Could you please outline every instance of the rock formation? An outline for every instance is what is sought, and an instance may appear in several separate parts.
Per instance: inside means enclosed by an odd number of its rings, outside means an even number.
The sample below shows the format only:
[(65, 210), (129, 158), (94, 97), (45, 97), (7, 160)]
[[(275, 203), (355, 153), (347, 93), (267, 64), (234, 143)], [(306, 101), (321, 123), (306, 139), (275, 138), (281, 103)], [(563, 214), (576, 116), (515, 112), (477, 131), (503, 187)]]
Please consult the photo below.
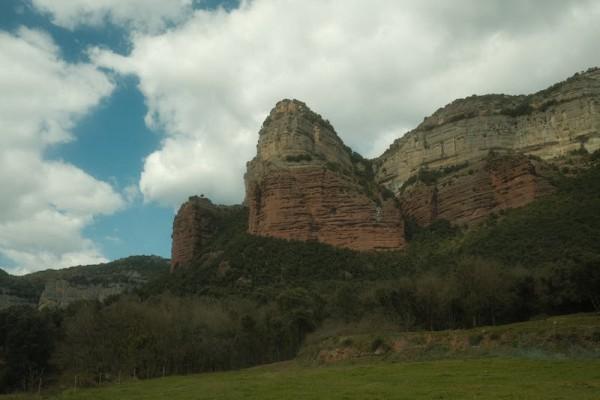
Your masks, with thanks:
[(108, 297), (117, 295), (122, 293), (129, 289), (141, 286), (141, 284), (136, 285), (128, 282), (112, 282), (92, 284), (77, 284), (61, 279), (47, 282), (38, 302), (38, 309), (55, 308), (64, 308), (75, 302), (85, 300), (92, 300), (105, 301)]
[(377, 181), (396, 193), (402, 184), (422, 168), (439, 169), (485, 158), (490, 151), (513, 151), (534, 155), (547, 160), (581, 149), (591, 152), (600, 149), (600, 69), (595, 68), (570, 78), (536, 94), (527, 96), (485, 95), (457, 100), (435, 112), (415, 129), (395, 141), (386, 152), (375, 160)]
[(29, 306), (35, 306), (38, 304), (28, 297), (22, 296), (17, 293), (8, 293), (0, 289), (0, 310), (14, 306), (20, 306), (24, 305)]
[(167, 271), (169, 267), (168, 260), (155, 256), (133, 256), (103, 264), (79, 266), (62, 269), (41, 271), (21, 276), (11, 276), (0, 269), (0, 309), (16, 305), (29, 305), (40, 309), (51, 308), (63, 308), (77, 301), (95, 300), (102, 301), (111, 296), (138, 289), (150, 281), (157, 278)]
[(224, 213), (227, 213), (232, 207), (218, 205), (214, 205), (208, 198), (196, 196), (191, 196), (188, 201), (181, 206), (174, 220), (173, 226), (172, 243), (171, 272), (182, 266), (188, 265), (199, 258), (205, 250), (204, 247), (209, 240), (218, 230), (220, 225), (219, 222)]
[(330, 124), (312, 111), (302, 102), (295, 100), (283, 100), (277, 104), (265, 121), (260, 131), (256, 157), (249, 163), (245, 177), (246, 191), (246, 202), (249, 209), (248, 231), (252, 234), (298, 240), (315, 240), (333, 245), (357, 250), (398, 249), (404, 247), (403, 220), (395, 199), (373, 181), (371, 164), (345, 146)]
[(444, 219), (456, 224), (467, 224), (479, 221), (493, 213), (497, 213), (502, 210), (524, 206), (539, 197), (553, 192), (554, 188), (547, 178), (555, 172), (543, 161), (518, 154), (490, 155), (484, 159), (473, 163), (466, 163), (446, 173), (427, 171), (430, 175), (429, 179), (417, 179), (414, 184), (410, 184), (400, 192), (399, 196), (405, 218), (413, 218), (418, 225), (425, 226), (437, 219)]
[[(415, 129), (395, 141), (385, 153), (373, 160), (366, 160), (344, 145), (329, 122), (297, 100), (280, 100), (265, 120), (259, 134), (256, 157), (248, 163), (245, 177), (248, 232), (257, 235), (297, 240), (313, 240), (356, 250), (377, 250), (400, 249), (405, 245), (404, 222), (409, 219), (426, 226), (436, 219), (445, 219), (456, 224), (470, 224), (505, 209), (519, 207), (555, 190), (548, 179), (554, 172), (549, 163), (560, 165), (558, 158), (580, 150), (591, 152), (600, 149), (600, 69), (593, 68), (535, 94), (526, 96), (486, 95), (457, 100), (435, 112)], [(204, 244), (215, 232), (214, 206), (207, 199), (191, 198), (180, 210), (174, 222), (172, 269), (195, 260), (203, 251)]]

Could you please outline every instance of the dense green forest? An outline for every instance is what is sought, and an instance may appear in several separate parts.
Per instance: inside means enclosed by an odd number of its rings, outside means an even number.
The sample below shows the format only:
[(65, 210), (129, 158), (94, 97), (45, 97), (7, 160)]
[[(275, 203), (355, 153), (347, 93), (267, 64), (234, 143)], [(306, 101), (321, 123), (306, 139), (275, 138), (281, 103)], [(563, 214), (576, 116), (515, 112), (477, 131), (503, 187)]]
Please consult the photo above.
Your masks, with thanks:
[(2, 391), (35, 389), (40, 385), (91, 385), (109, 381), (231, 369), (295, 357), (307, 334), (319, 330), (324, 323), (348, 327), (368, 326), (400, 330), (437, 330), (497, 324), (527, 320), (538, 316), (600, 310), (600, 165), (596, 164), (574, 177), (556, 178), (557, 192), (526, 207), (491, 216), (483, 225), (468, 229), (453, 226), (442, 220), (425, 229), (407, 223), (411, 242), (404, 252), (360, 253), (311, 242), (296, 242), (253, 236), (246, 234), (247, 210), (240, 208), (221, 218), (219, 233), (214, 236), (196, 265), (170, 273), (161, 273), (138, 291), (100, 302), (80, 302), (62, 310), (43, 310), (23, 307), (0, 310), (0, 387)]

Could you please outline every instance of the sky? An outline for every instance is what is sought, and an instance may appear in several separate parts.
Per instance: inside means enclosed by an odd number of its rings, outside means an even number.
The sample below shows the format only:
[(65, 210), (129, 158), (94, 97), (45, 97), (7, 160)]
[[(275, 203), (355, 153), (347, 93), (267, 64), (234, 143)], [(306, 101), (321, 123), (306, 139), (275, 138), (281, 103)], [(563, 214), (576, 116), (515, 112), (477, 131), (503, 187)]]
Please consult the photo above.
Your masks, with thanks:
[(255, 155), (260, 125), (276, 101), (296, 97), (331, 121), (344, 142), (366, 157), (375, 157), (438, 108), (457, 98), (486, 93), (524, 94), (536, 91), (600, 63), (600, 2), (593, 0), (455, 0), (449, 3), (431, 0), (252, 0), (0, 0), (0, 268), (14, 274), (102, 262), (138, 254), (154, 254), (169, 258), (172, 220), (180, 204), (193, 194), (204, 194), (216, 203), (231, 204), (243, 202), (245, 164)]

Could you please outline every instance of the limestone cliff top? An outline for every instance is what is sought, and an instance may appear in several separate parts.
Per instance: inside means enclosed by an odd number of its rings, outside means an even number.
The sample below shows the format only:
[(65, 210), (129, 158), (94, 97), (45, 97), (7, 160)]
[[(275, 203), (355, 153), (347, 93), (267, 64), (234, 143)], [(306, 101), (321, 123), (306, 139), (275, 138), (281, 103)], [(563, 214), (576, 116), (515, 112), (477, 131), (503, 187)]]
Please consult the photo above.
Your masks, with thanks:
[(300, 166), (306, 164), (323, 164), (329, 162), (333, 162), (349, 166), (351, 153), (328, 120), (311, 110), (304, 102), (294, 99), (283, 99), (276, 104), (265, 120), (259, 133), (259, 140), (257, 146), (257, 156), (249, 163), (267, 162), (278, 164), (285, 164), (289, 166)]
[(545, 89), (529, 95), (515, 95), (497, 94), (475, 95), (455, 100), (447, 105), (436, 110), (432, 115), (425, 117), (423, 122), (410, 132), (394, 141), (390, 146), (378, 159), (384, 158), (390, 154), (395, 152), (402, 142), (418, 132), (427, 132), (450, 123), (472, 118), (490, 116), (503, 116), (513, 118), (527, 116), (536, 112), (542, 112), (555, 105), (578, 98), (588, 96), (600, 96), (600, 68), (595, 67), (583, 72), (577, 73), (565, 80), (557, 83)]
[(265, 120), (259, 133), (261, 135), (270, 132), (269, 128), (273, 126), (275, 122), (287, 119), (290, 121), (294, 118), (301, 118), (313, 123), (326, 127), (336, 135), (335, 130), (329, 121), (323, 118), (320, 114), (316, 113), (309, 108), (306, 103), (296, 99), (282, 99), (276, 103)]

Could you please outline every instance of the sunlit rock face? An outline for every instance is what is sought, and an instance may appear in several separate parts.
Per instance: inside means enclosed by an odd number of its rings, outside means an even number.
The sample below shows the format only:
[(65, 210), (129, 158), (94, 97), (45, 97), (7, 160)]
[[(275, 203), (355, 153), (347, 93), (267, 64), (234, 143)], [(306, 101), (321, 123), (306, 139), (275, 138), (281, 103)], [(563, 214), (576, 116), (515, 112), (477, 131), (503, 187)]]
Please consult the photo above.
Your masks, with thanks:
[(384, 185), (396, 193), (403, 184), (421, 168), (438, 169), (485, 158), (491, 151), (511, 151), (537, 156), (544, 160), (551, 160), (575, 150), (584, 149), (590, 152), (600, 149), (600, 69), (591, 69), (585, 73), (578, 74), (541, 92), (527, 96), (486, 95), (457, 100), (437, 111), (415, 129), (395, 141), (386, 152), (375, 160), (377, 182)]
[(412, 218), (418, 225), (427, 226), (437, 219), (444, 219), (459, 225), (474, 223), (482, 220), (490, 215), (507, 209), (521, 207), (540, 197), (553, 192), (554, 188), (549, 179), (555, 171), (546, 163), (536, 158), (530, 158), (521, 154), (505, 154), (503, 155), (488, 155), (485, 159), (463, 165), (448, 173), (437, 173), (441, 176), (431, 183), (418, 180), (405, 186), (398, 195), (405, 218)]
[(204, 246), (217, 231), (219, 227), (219, 217), (228, 207), (214, 205), (208, 198), (196, 196), (191, 196), (187, 202), (183, 203), (175, 217), (173, 225), (172, 242), (171, 269), (172, 272), (179, 268), (191, 265), (204, 252)]
[(358, 250), (400, 249), (405, 245), (402, 215), (393, 196), (374, 182), (372, 164), (346, 147), (328, 122), (312, 111), (302, 102), (295, 100), (283, 100), (276, 105), (265, 121), (260, 131), (256, 157), (248, 165), (245, 177), (246, 191), (246, 204), (249, 209), (249, 233), (258, 235), (297, 240), (314, 240), (333, 245)]
[[(476, 223), (502, 210), (520, 207), (554, 191), (551, 179), (566, 154), (584, 150), (590, 153), (600, 149), (600, 69), (590, 69), (533, 95), (524, 96), (488, 95), (456, 100), (425, 119), (417, 128), (398, 139), (378, 158), (366, 160), (345, 145), (329, 122), (297, 100), (281, 100), (271, 111), (260, 130), (256, 156), (248, 163), (245, 178), (246, 196), (245, 205), (248, 209), (248, 233), (256, 235), (306, 241), (312, 240), (355, 250), (396, 250), (405, 247), (404, 224), (409, 221), (425, 227), (440, 218), (461, 226)], [(203, 244), (216, 233), (219, 207), (205, 199), (194, 197), (182, 206), (174, 222), (172, 269), (190, 263), (203, 252)]]

